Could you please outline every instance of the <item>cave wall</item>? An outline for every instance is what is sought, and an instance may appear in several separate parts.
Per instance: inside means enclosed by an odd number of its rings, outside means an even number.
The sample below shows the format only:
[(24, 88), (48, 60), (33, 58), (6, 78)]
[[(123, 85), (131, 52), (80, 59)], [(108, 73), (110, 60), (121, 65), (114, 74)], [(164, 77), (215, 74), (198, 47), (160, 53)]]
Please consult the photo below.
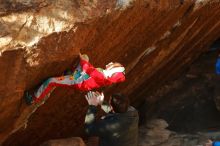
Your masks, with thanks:
[(215, 40), (219, 37), (220, 29), (220, 2), (217, 0), (187, 0), (183, 1), (175, 0), (160, 0), (156, 1), (148, 0), (136, 0), (132, 1), (118, 0), (99, 0), (95, 1), (79, 0), (72, 1), (68, 0), (64, 2), (60, 0), (40, 0), (22, 1), (24, 0), (11, 1), (1, 0), (0, 12), (1, 20), (1, 32), (0, 81), (1, 84), (0, 89), (0, 142), (4, 142), (4, 145), (37, 145), (49, 139), (83, 135), (83, 123), (87, 105), (83, 97), (85, 93), (69, 89), (57, 88), (46, 102), (46, 103), (39, 107), (35, 105), (30, 106), (26, 106), (22, 98), (24, 90), (31, 90), (48, 77), (60, 75), (65, 69), (70, 67), (77, 62), (79, 52), (88, 54), (92, 63), (96, 66), (102, 67), (109, 62), (114, 61), (118, 61), (125, 65), (126, 69), (126, 82), (106, 88), (105, 91), (109, 93), (119, 91), (127, 94), (130, 98), (133, 104), (137, 104), (151, 92), (152, 92), (165, 82), (171, 79), (180, 73), (207, 48)]

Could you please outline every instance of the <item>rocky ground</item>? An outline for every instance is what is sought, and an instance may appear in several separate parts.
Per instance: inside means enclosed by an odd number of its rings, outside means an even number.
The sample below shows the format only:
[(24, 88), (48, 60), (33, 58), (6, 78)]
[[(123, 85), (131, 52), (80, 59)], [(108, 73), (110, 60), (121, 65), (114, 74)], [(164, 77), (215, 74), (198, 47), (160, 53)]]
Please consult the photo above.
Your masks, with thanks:
[(202, 146), (211, 138), (215, 139), (219, 139), (220, 137), (220, 131), (216, 132), (199, 132), (196, 134), (180, 134), (170, 130), (166, 129), (168, 127), (168, 123), (165, 120), (161, 119), (156, 119), (149, 121), (147, 124), (140, 127), (139, 136), (139, 145), (137, 146)]

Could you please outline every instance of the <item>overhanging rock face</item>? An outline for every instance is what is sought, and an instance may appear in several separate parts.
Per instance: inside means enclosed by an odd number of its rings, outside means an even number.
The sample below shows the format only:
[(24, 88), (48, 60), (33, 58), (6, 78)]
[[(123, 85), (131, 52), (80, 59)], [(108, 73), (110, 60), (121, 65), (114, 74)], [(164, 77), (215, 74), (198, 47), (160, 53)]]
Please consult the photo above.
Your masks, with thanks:
[(1, 53), (0, 60), (0, 132), (0, 141), (4, 145), (38, 145), (44, 141), (50, 139), (82, 135), (84, 118), (86, 109), (86, 102), (83, 97), (84, 93), (70, 89), (57, 88), (51, 95), (45, 104), (38, 108), (36, 105), (30, 106), (26, 106), (22, 98), (24, 91), (32, 89), (37, 86), (48, 77), (61, 75), (66, 68), (70, 68), (73, 64), (77, 62), (77, 56), (80, 51), (89, 55), (93, 64), (98, 67), (102, 67), (109, 62), (114, 61), (120, 62), (126, 66), (127, 81), (121, 84), (106, 89), (110, 94), (110, 91), (120, 91), (126, 93), (131, 99), (133, 103), (137, 103), (150, 92), (154, 91), (156, 88), (179, 73), (207, 48), (216, 39), (220, 36), (220, 2), (217, 0), (186, 0), (182, 1), (178, 0), (160, 0), (156, 1), (148, 0), (98, 0), (94, 1), (84, 0), (68, 0), (64, 1), (60, 0), (19, 0), (13, 1), (1, 0), (0, 11), (0, 36), (0, 49)]

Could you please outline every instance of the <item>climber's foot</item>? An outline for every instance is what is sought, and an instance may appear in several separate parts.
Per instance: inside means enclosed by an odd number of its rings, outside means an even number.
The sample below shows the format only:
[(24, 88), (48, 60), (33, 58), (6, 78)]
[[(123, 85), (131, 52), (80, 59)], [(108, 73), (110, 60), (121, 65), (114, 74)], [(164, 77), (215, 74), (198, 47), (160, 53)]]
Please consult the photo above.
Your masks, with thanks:
[(68, 69), (64, 71), (64, 76), (67, 75), (72, 75), (74, 72), (70, 69)]
[(33, 102), (33, 96), (27, 91), (25, 91), (24, 96), (24, 97), (26, 104), (31, 105)]

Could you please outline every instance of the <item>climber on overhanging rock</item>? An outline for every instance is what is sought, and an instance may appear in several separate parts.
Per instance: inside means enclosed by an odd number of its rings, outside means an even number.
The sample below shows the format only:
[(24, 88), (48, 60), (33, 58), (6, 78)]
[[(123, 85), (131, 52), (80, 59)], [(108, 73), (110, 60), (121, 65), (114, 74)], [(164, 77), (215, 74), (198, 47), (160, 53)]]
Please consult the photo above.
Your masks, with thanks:
[(217, 60), (216, 63), (216, 72), (219, 76), (220, 74), (220, 55), (219, 55)]
[(87, 55), (81, 55), (80, 53), (80, 63), (71, 75), (67, 75), (58, 77), (52, 77), (48, 79), (32, 94), (31, 93), (26, 91), (24, 97), (27, 104), (36, 103), (40, 102), (49, 92), (53, 89), (58, 86), (65, 87), (72, 87), (82, 91), (89, 91), (93, 89), (98, 88), (116, 83), (117, 83), (125, 81), (125, 68), (119, 63), (112, 63), (112, 62), (107, 65), (106, 64), (106, 69), (96, 68), (95, 68), (89, 63), (89, 59)]
[(107, 110), (107, 114), (99, 119), (96, 120), (97, 108), (100, 104), (103, 110), (104, 93), (94, 92), (89, 91), (85, 97), (89, 104), (87, 112), (85, 119), (85, 131), (88, 136), (98, 136), (99, 138), (99, 146), (137, 146), (138, 138), (138, 124), (139, 118), (137, 110), (133, 107), (129, 105), (129, 101), (128, 97), (124, 96), (125, 95), (119, 93), (115, 94), (113, 94), (108, 102), (109, 103), (105, 105), (109, 107), (109, 110)]

